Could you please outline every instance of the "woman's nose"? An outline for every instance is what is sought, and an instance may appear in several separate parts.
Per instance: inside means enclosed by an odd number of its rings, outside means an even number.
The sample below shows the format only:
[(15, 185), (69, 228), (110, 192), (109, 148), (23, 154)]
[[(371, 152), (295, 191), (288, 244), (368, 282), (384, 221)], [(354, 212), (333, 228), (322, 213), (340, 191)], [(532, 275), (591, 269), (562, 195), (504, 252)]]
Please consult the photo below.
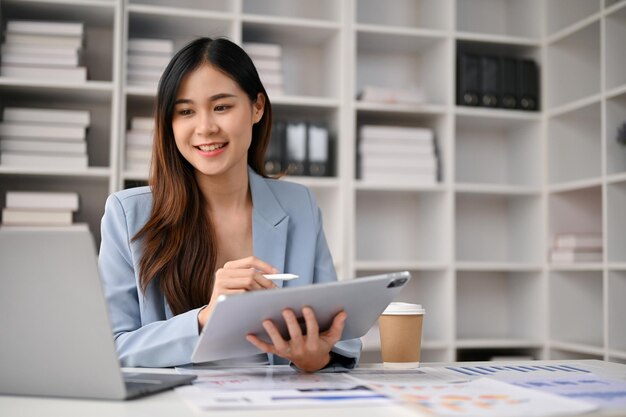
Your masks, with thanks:
[(216, 122), (213, 116), (208, 112), (201, 112), (200, 116), (198, 119), (198, 124), (196, 128), (198, 134), (206, 136), (213, 134), (219, 131), (219, 127)]

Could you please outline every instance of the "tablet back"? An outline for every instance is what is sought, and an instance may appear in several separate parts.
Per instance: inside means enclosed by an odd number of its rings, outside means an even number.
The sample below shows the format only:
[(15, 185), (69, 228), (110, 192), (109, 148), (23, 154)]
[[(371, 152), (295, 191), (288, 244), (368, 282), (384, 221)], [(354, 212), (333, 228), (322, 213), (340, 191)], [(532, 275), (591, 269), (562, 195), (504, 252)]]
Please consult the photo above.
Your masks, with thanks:
[(348, 314), (341, 340), (359, 338), (369, 330), (387, 306), (399, 293), (411, 277), (409, 272), (404, 271), (330, 283), (251, 292), (230, 296), (221, 296), (209, 320), (206, 324), (192, 356), (194, 363), (249, 356), (260, 352), (244, 338), (251, 332), (267, 342), (271, 342), (262, 326), (264, 319), (271, 319), (279, 329), (284, 338), (288, 340), (288, 332), (281, 314), (284, 309), (289, 308), (295, 312), (302, 327), (304, 322), (301, 311), (304, 306), (312, 307), (319, 322), (320, 332), (329, 328), (335, 315), (344, 309)]

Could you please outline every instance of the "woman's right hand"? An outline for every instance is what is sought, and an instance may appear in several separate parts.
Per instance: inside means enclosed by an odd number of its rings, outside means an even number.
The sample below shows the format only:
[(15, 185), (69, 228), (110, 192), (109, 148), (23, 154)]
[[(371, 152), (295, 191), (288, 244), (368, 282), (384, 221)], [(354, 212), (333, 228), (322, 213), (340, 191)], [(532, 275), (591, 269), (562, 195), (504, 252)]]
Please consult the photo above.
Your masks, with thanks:
[(224, 266), (216, 271), (213, 289), (208, 306), (200, 311), (198, 318), (200, 329), (202, 329), (212, 312), (220, 295), (227, 294), (236, 294), (250, 291), (277, 288), (276, 284), (262, 275), (278, 273), (278, 270), (267, 263), (253, 256), (249, 257), (227, 262)]

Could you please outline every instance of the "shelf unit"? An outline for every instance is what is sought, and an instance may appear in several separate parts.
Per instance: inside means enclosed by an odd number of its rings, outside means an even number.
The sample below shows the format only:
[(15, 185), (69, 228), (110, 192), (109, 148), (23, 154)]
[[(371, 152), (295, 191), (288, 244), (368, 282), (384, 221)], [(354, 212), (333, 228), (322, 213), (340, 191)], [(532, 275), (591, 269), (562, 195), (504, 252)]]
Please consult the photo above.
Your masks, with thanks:
[[(340, 278), (350, 278), (394, 270), (410, 270), (415, 278), (398, 299), (425, 305), (423, 361), (447, 361), (517, 355), (546, 359), (591, 357), (626, 362), (626, 333), (621, 322), (626, 313), (622, 301), (626, 295), (626, 221), (622, 220), (626, 205), (626, 147), (615, 142), (616, 131), (626, 120), (626, 0), (397, 0), (391, 5), (375, 0), (81, 0), (0, 0), (0, 27), (11, 19), (73, 20), (86, 22), (85, 60), (90, 80), (80, 84), (0, 78), (0, 105), (89, 109), (93, 120), (87, 136), (90, 168), (82, 171), (0, 168), (0, 207), (8, 190), (75, 190), (81, 195), (81, 208), (74, 220), (87, 223), (98, 240), (100, 219), (107, 194), (146, 181), (147, 173), (124, 169), (125, 134), (132, 117), (152, 115), (156, 89), (126, 84), (126, 50), (129, 37), (172, 38), (177, 49), (197, 35), (226, 36), (237, 42), (277, 42), (283, 46), (285, 95), (271, 97), (276, 120), (322, 122), (329, 126), (335, 169), (333, 178), (288, 177), (313, 189), (322, 210), (327, 236)], [(436, 186), (367, 183), (356, 179), (356, 152), (360, 126), (365, 124), (428, 127), (434, 131), (442, 161), (441, 180)], [(458, 49), (534, 59), (540, 64), (542, 87), (539, 113), (455, 106), (455, 57)], [(602, 233), (605, 245), (605, 260), (595, 264), (549, 265), (546, 255), (555, 234), (574, 231)], [(418, 104), (382, 104), (358, 101), (357, 94), (368, 85), (395, 88), (420, 88), (426, 100)], [(376, 326), (365, 339), (364, 360), (379, 360)]]

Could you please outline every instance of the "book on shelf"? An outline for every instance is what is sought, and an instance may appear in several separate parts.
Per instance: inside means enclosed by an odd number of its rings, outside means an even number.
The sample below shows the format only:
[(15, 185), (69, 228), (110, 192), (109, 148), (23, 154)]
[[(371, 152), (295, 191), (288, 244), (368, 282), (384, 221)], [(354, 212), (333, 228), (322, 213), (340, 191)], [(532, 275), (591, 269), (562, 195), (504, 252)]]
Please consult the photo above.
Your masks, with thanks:
[(3, 112), (3, 122), (10, 122), (45, 123), (73, 126), (76, 125), (86, 127), (90, 126), (90, 112), (87, 110), (72, 110), (41, 108), (4, 107)]
[(242, 46), (246, 52), (253, 60), (256, 58), (278, 58), (282, 57), (282, 46), (279, 44), (268, 43), (248, 42), (244, 42)]
[(276, 71), (259, 71), (259, 76), (263, 84), (275, 87), (283, 85), (283, 77), (282, 72)]
[(78, 59), (80, 55), (80, 47), (66, 46), (43, 45), (35, 44), (29, 44), (9, 43), (5, 42), (0, 47), (0, 52), (3, 54), (22, 54), (46, 56), (65, 57), (75, 57)]
[(0, 138), (0, 152), (21, 152), (44, 153), (48, 152), (53, 154), (57, 153), (76, 154), (85, 154), (87, 151), (87, 145), (86, 141), (76, 141), (72, 142), (49, 140), (44, 141), (27, 139), (23, 138), (11, 139)]
[(45, 140), (53, 139), (57, 140), (74, 141), (83, 141), (86, 137), (85, 127), (78, 126), (46, 124), (39, 124), (20, 122), (0, 122), (0, 137), (7, 138), (27, 138)]
[(593, 249), (602, 250), (603, 246), (603, 241), (602, 234), (598, 233), (560, 233), (555, 236), (554, 247), (558, 249)]
[(412, 127), (376, 125), (363, 125), (360, 129), (360, 137), (362, 141), (378, 140), (386, 140), (405, 141), (412, 142), (419, 141), (431, 143), (434, 137), (433, 129), (417, 127)]
[(420, 89), (416, 88), (404, 88), (402, 89), (367, 85), (362, 88), (361, 92), (357, 95), (357, 99), (364, 102), (372, 102), (394, 104), (423, 104), (426, 100), (424, 92)]
[(30, 209), (24, 209), (4, 208), (2, 211), (2, 225), (59, 225), (63, 226), (72, 224), (73, 211), (69, 210), (52, 210)]
[(420, 186), (433, 186), (437, 184), (437, 177), (436, 173), (421, 173), (407, 172), (400, 170), (378, 169), (368, 169), (361, 173), (361, 181), (370, 183), (391, 184), (396, 184)]
[(131, 160), (142, 160), (149, 161), (152, 156), (152, 148), (127, 148), (125, 152), (127, 158)]
[(83, 42), (83, 36), (81, 35), (70, 36), (52, 35), (28, 34), (5, 32), (5, 36), (4, 39), (6, 44), (17, 45), (28, 45), (41, 47), (48, 46), (53, 47), (76, 48), (82, 48)]
[(167, 39), (141, 38), (130, 38), (128, 41), (128, 51), (133, 53), (156, 54), (171, 56), (174, 52), (174, 44), (173, 40)]
[(162, 72), (170, 61), (170, 57), (165, 55), (155, 55), (143, 54), (129, 53), (127, 57), (127, 63), (129, 68), (137, 69), (140, 70), (144, 68), (149, 69), (157, 70)]
[(562, 249), (554, 249), (550, 251), (550, 261), (553, 263), (566, 263), (589, 262), (603, 262), (603, 251), (601, 250)]
[(143, 131), (152, 132), (154, 129), (154, 117), (132, 117), (130, 123), (130, 131)]
[(86, 169), (88, 166), (88, 156), (85, 154), (61, 154), (57, 155), (28, 153), (22, 152), (0, 152), (0, 165), (9, 167), (24, 168), (49, 169)]
[(277, 57), (273, 58), (259, 57), (252, 60), (256, 68), (259, 73), (266, 72), (282, 72), (283, 69), (282, 60)]
[(437, 167), (437, 160), (432, 156), (413, 158), (415, 157), (405, 157), (398, 155), (395, 157), (391, 158), (384, 156), (365, 154), (360, 157), (361, 166), (363, 169), (371, 167), (372, 168), (377, 168), (402, 169), (409, 170), (412, 172), (435, 172)]
[(11, 33), (32, 34), (47, 35), (76, 36), (82, 36), (84, 32), (84, 24), (81, 22), (67, 22), (53, 21), (31, 20), (7, 20), (5, 30)]
[(52, 55), (45, 55), (26, 53), (2, 52), (1, 60), (3, 64), (7, 65), (43, 66), (58, 67), (62, 68), (67, 67), (71, 68), (79, 66), (79, 59), (78, 55), (72, 56), (68, 56), (60, 55), (56, 56)]
[(7, 191), (6, 196), (6, 208), (19, 209), (37, 209), (60, 210), (78, 211), (79, 207), (79, 195), (75, 192), (58, 192), (36, 191)]
[(407, 143), (395, 144), (392, 147), (387, 144), (367, 142), (368, 141), (359, 143), (358, 148), (358, 153), (363, 154), (367, 153), (376, 154), (383, 156), (391, 156), (400, 155), (416, 157), (435, 155), (435, 147), (433, 142), (420, 142), (405, 144)]
[(65, 68), (55, 67), (37, 67), (31, 66), (2, 64), (0, 67), (0, 76), (6, 77), (17, 78), (35, 79), (40, 81), (53, 82), (83, 82), (87, 80), (87, 67), (69, 67)]
[(153, 143), (153, 136), (151, 132), (146, 131), (142, 131), (128, 130), (126, 133), (126, 146), (134, 148), (148, 148), (152, 149)]
[(143, 68), (141, 69), (131, 68), (127, 68), (127, 82), (132, 85), (152, 86), (156, 87), (159, 81), (162, 74), (162, 70), (147, 69)]

